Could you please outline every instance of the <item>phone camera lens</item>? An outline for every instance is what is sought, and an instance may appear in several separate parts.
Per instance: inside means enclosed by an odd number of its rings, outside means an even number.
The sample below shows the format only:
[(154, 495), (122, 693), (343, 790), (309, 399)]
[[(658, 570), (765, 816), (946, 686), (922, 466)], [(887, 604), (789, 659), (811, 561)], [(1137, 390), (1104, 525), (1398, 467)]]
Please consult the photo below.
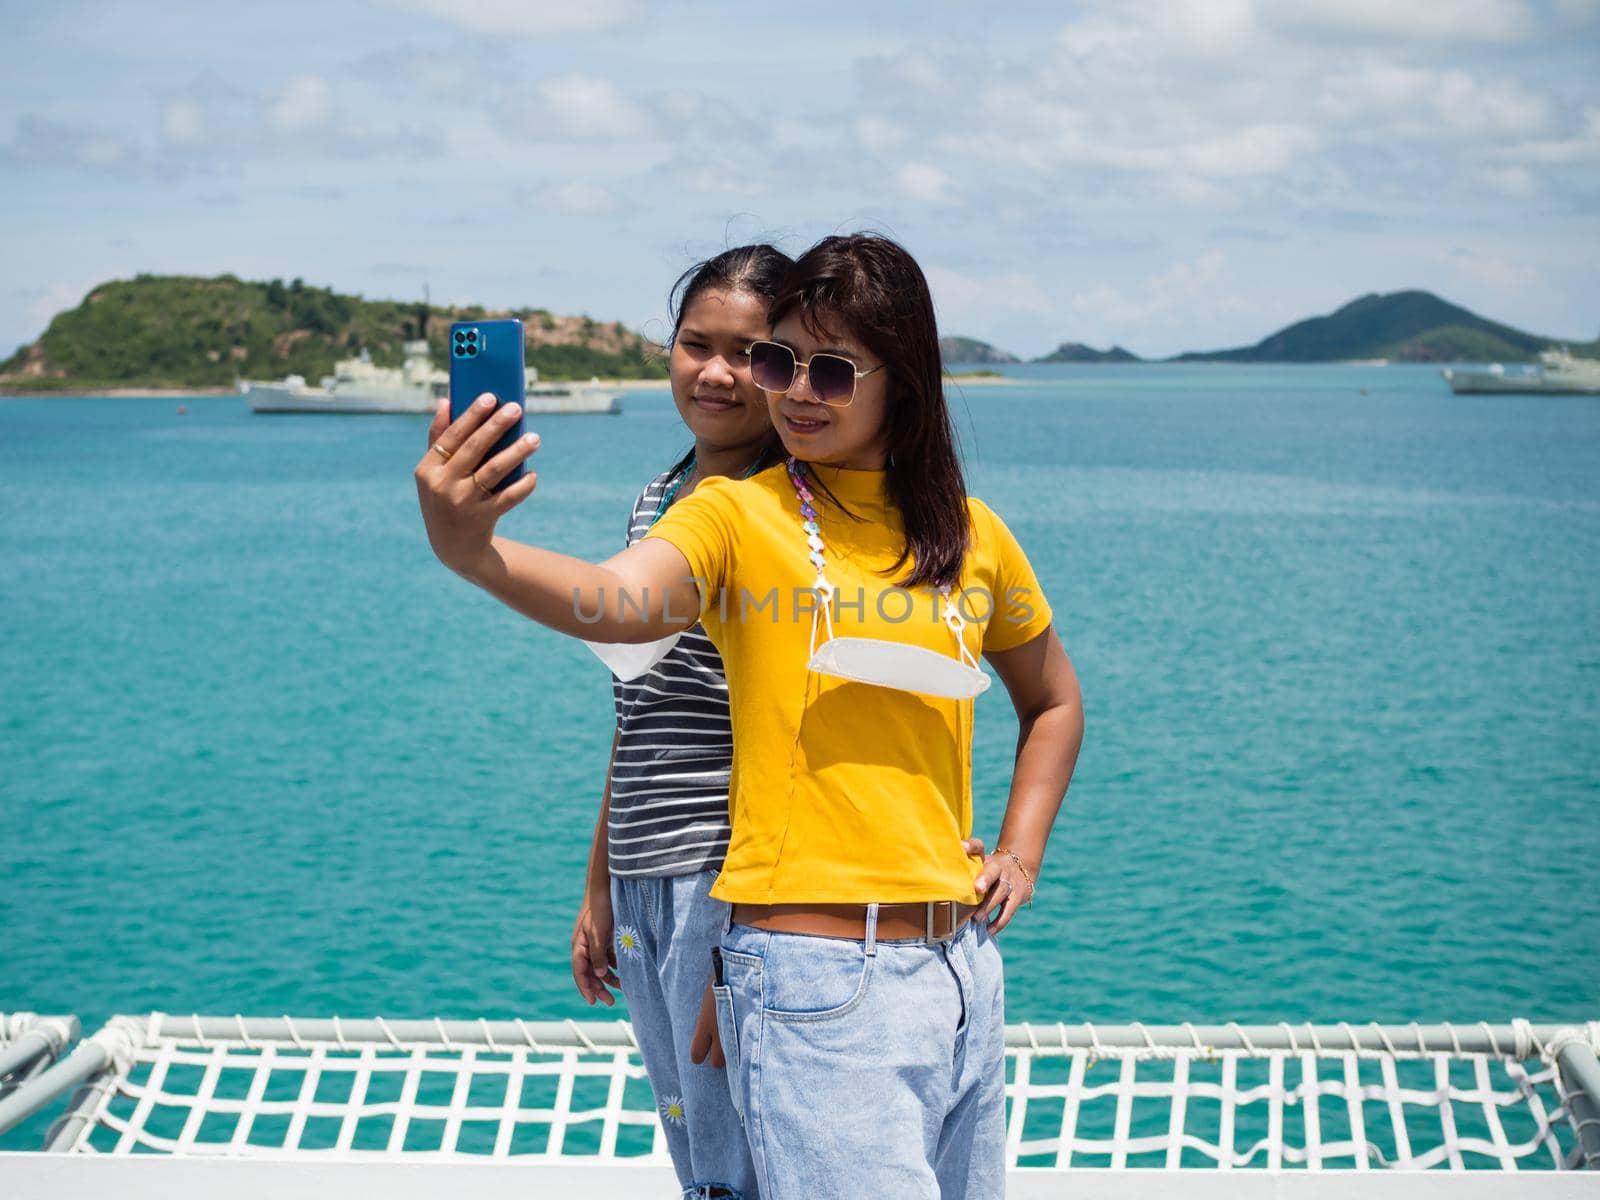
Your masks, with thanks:
[(479, 338), (476, 330), (467, 332), (467, 340), (470, 342), (475, 342)]

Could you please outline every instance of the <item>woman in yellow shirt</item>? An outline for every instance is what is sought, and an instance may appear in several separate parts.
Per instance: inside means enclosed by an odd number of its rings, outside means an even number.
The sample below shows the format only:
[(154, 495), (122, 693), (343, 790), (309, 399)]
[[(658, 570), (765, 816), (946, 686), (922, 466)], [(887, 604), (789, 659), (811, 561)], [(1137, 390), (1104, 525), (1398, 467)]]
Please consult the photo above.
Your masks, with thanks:
[[(415, 474), (430, 540), (445, 565), (537, 621), (589, 640), (646, 641), (699, 619), (725, 662), (734, 732), (730, 849), (713, 894), (733, 905), (715, 970), (718, 1028), (764, 1195), (990, 1196), (1003, 1192), (1003, 976), (993, 938), (1030, 898), (1083, 735), (1079, 687), (1029, 563), (999, 517), (966, 493), (944, 397), (931, 296), (915, 260), (887, 238), (827, 238), (797, 261), (773, 302), (771, 339), (751, 347), (751, 369), (791, 459), (745, 481), (711, 480), (671, 508), (643, 540), (599, 566), (493, 536), (494, 522), (537, 486), (532, 474), (498, 494), (492, 486), (537, 447), (537, 435), (484, 462), (484, 455), (515, 415), (478, 407), (451, 426), (442, 408)], [(977, 656), (985, 657), (1009, 692), (1021, 723), (1016, 765), (996, 851), (980, 863), (960, 852), (971, 825), (970, 758), (972, 699), (988, 685)]]

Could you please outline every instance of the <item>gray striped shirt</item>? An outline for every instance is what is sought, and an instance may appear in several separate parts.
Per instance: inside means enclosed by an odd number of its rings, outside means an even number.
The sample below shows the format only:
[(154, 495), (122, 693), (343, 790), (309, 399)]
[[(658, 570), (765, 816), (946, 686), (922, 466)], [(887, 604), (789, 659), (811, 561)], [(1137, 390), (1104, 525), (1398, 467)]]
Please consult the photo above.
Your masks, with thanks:
[[(728, 804), (732, 743), (727, 687), (720, 656), (700, 625), (694, 625), (653, 669), (631, 682), (612, 680), (619, 735), (611, 771), (611, 798), (608, 828), (610, 873), (619, 877), (672, 876), (721, 867), (730, 838)], [(630, 546), (647, 532), (673, 473), (667, 472), (653, 479), (635, 501), (626, 539)]]

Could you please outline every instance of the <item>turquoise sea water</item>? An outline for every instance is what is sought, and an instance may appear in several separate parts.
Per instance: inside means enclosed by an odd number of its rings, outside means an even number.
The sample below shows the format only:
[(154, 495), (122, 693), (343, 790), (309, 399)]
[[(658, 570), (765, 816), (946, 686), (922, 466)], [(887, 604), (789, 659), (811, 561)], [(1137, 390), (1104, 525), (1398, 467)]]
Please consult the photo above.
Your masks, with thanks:
[[(1005, 516), (1034, 560), (1085, 688), (1088, 734), (1079, 772), (1052, 841), (1037, 904), (1004, 936), (1010, 1020), (1576, 1020), (1600, 1013), (1600, 402), (1586, 398), (1452, 397), (1426, 368), (1016, 368), (1021, 384), (967, 388), (957, 403), (973, 489)], [(80, 1013), (89, 1029), (113, 1011), (558, 1017), (584, 1014), (567, 972), (567, 944), (610, 737), (608, 677), (584, 649), (528, 624), (447, 573), (427, 550), (410, 481), (426, 421), (401, 417), (256, 417), (233, 397), (187, 401), (0, 400), (0, 798), (0, 1009)], [(628, 394), (622, 418), (543, 418), (540, 490), (504, 532), (595, 557), (617, 546), (633, 492), (686, 444), (665, 392)], [(1015, 725), (998, 688), (980, 702), (974, 791), (991, 844), (1005, 793)]]

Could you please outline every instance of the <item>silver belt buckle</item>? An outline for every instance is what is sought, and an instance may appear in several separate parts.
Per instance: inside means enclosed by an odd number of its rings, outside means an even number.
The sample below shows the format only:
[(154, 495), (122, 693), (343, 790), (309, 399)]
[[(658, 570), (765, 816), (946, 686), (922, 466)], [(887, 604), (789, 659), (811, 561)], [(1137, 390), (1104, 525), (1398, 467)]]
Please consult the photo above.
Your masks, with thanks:
[[(956, 932), (954, 913), (954, 901), (934, 901), (925, 903), (925, 940), (930, 944), (942, 944), (952, 940)], [(942, 934), (936, 934), (935, 929), (935, 911), (943, 905), (946, 911), (948, 929)]]

